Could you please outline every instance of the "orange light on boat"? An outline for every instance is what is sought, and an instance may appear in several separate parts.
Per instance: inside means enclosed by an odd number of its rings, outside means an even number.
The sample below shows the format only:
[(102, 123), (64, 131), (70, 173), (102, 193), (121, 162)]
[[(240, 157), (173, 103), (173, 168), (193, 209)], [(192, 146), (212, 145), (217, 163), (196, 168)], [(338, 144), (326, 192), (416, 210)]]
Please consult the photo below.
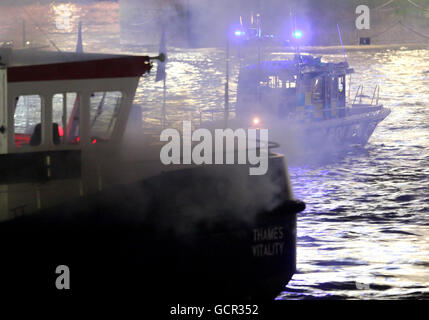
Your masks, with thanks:
[(260, 119), (258, 117), (254, 117), (252, 121), (253, 125), (259, 125), (260, 123)]

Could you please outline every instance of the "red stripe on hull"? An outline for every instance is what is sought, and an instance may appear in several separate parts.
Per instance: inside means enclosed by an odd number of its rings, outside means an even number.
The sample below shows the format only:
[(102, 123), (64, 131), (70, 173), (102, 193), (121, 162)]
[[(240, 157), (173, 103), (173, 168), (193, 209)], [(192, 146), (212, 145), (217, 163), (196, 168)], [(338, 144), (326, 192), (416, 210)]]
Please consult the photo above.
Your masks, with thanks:
[(8, 82), (27, 82), (44, 81), (67, 80), (97, 79), (106, 78), (138, 77), (147, 72), (149, 72), (152, 66), (148, 56), (132, 56), (126, 57), (111, 58), (99, 60), (60, 63), (26, 66), (8, 67)]

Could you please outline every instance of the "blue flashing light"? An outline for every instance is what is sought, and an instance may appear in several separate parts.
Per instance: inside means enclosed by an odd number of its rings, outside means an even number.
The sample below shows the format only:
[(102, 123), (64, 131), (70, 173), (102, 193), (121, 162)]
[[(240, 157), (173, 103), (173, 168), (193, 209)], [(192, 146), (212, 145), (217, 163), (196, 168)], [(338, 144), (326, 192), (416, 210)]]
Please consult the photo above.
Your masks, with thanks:
[(294, 38), (298, 39), (302, 38), (303, 34), (302, 31), (298, 30), (297, 30), (292, 34)]
[(245, 35), (245, 32), (241, 30), (237, 30), (234, 32), (235, 36), (240, 37)]

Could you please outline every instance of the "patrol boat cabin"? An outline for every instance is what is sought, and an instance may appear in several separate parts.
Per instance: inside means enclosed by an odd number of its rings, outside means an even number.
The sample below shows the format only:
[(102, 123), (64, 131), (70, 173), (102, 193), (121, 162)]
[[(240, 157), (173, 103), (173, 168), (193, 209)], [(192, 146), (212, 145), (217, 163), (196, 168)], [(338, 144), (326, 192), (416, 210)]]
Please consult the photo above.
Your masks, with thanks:
[(248, 113), (252, 108), (255, 112), (258, 108), (271, 112), (281, 118), (295, 117), (301, 119), (322, 120), (345, 116), (345, 79), (347, 74), (353, 73), (346, 63), (335, 63), (322, 64), (319, 59), (313, 59), (309, 56), (300, 56), (301, 61), (294, 60), (288, 61), (266, 61), (258, 65), (251, 65), (241, 71), (239, 81), (237, 114)]
[(346, 62), (332, 63), (322, 62), (321, 57), (315, 58), (309, 55), (296, 54), (294, 59), (278, 61), (265, 61), (258, 64), (244, 66), (240, 71), (238, 85), (236, 113), (237, 119), (251, 126), (270, 128), (271, 139), (275, 141), (283, 141), (287, 130), (293, 130), (294, 136), (290, 139), (298, 139), (297, 132), (304, 133), (303, 144), (317, 146), (328, 144), (341, 147), (357, 144), (365, 145), (378, 123), (384, 119), (391, 111), (379, 104), (379, 85), (375, 88), (369, 102), (364, 102), (363, 86), (360, 86), (353, 102), (347, 101), (347, 76), (355, 72)]

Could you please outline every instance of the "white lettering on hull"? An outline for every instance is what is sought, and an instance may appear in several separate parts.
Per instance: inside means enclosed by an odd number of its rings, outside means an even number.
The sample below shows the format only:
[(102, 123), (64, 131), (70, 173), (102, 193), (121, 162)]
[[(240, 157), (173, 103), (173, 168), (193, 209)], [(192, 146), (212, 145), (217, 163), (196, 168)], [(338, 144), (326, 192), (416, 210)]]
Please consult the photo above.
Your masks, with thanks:
[(284, 236), (284, 229), (285, 228), (276, 226), (276, 227), (254, 229), (253, 232), (254, 237), (253, 238), (254, 242), (267, 241), (275, 241), (282, 240)]
[(257, 228), (253, 230), (253, 242), (257, 244), (252, 245), (252, 252), (254, 257), (262, 257), (271, 256), (282, 255), (284, 250), (284, 242), (282, 241), (284, 238), (284, 228), (279, 226), (263, 228)]
[(277, 255), (282, 255), (283, 251), (284, 243), (280, 242), (273, 242), (275, 243), (262, 244), (254, 245), (252, 246), (253, 256), (256, 257), (272, 256)]

